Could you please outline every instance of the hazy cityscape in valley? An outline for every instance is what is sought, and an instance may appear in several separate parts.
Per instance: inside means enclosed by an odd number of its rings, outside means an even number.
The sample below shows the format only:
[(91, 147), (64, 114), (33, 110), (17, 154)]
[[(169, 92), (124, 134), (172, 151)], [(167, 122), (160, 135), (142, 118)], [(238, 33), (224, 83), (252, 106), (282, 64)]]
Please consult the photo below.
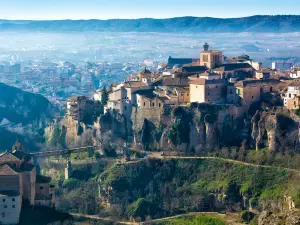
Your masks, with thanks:
[(72, 0), (12, 0), (0, 2), (0, 225), (227, 225), (300, 225), (300, 0), (272, 1), (251, 0), (251, 2), (186, 0), (130, 0)]
[[(296, 67), (299, 63), (299, 54), (300, 48), (299, 33), (224, 33), (216, 33), (212, 36), (208, 33), (186, 33), (181, 32), (173, 33), (151, 32), (72, 32), (68, 33), (62, 32), (12, 32), (1, 32), (0, 41), (0, 81), (7, 84), (21, 88), (27, 91), (42, 94), (54, 103), (64, 103), (65, 99), (73, 95), (90, 94), (99, 89), (121, 81), (131, 74), (139, 72), (145, 66), (151, 70), (155, 71), (160, 63), (166, 63), (169, 56), (188, 58), (197, 58), (204, 42), (208, 42), (213, 48), (221, 50), (228, 57), (246, 54), (251, 55), (253, 59), (262, 62), (265, 67), (270, 68), (273, 61), (292, 62)], [(73, 84), (83, 78), (85, 83), (91, 84), (91, 88), (86, 88), (85, 84), (81, 85), (57, 85), (58, 78), (67, 74), (73, 76)], [(20, 65), (20, 69), (7, 76), (4, 66)], [(70, 64), (74, 67), (74, 72), (67, 68)], [(49, 79), (56, 79), (49, 83)]]

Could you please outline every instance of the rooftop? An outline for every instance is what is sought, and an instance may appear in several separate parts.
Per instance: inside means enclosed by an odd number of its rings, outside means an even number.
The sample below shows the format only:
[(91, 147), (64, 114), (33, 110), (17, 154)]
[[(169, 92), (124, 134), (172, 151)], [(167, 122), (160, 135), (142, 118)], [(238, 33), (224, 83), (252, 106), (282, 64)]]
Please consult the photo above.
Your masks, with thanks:
[(152, 98), (156, 97), (154, 93), (153, 94), (153, 90), (140, 90), (138, 91), (134, 94), (138, 94), (149, 99), (153, 99)]
[(204, 78), (197, 78), (199, 79), (195, 79), (191, 80), (190, 84), (193, 85), (198, 85), (213, 84), (226, 84), (227, 82), (226, 80), (218, 79), (212, 80), (208, 80)]
[(127, 88), (129, 88), (142, 87), (149, 86), (145, 83), (140, 81), (128, 81), (124, 83), (124, 87)]
[(218, 71), (230, 71), (238, 69), (245, 69), (249, 68), (249, 69), (253, 67), (248, 63), (229, 63), (227, 64), (222, 64), (222, 65), (218, 67), (213, 69), (213, 70)]
[(139, 73), (142, 74), (151, 74), (151, 71), (146, 68), (145, 68)]
[(17, 175), (19, 174), (19, 171), (7, 164), (4, 164), (0, 166), (0, 176), (4, 176)]
[(205, 71), (206, 71), (207, 68), (204, 66), (185, 66), (183, 67), (182, 68), (182, 72), (185, 73), (201, 73)]
[(252, 79), (251, 80), (247, 80), (239, 81), (234, 85), (237, 87), (245, 87), (249, 85), (256, 84), (262, 84), (260, 83), (269, 84), (279, 84), (280, 82), (279, 80), (273, 79), (264, 79), (260, 80)]
[(156, 82), (154, 82), (155, 85), (164, 86), (187, 86), (189, 81), (187, 78), (183, 78), (179, 77), (175, 78), (169, 77), (164, 77)]
[(20, 159), (12, 153), (10, 152), (5, 152), (1, 154), (0, 155), (0, 164), (2, 163), (9, 162), (13, 162), (15, 161), (20, 162)]
[(6, 190), (4, 191), (0, 191), (0, 197), (17, 197), (21, 194), (19, 192), (11, 190)]
[(51, 181), (51, 177), (49, 177), (41, 175), (37, 175), (36, 178), (36, 183), (43, 184), (50, 183)]

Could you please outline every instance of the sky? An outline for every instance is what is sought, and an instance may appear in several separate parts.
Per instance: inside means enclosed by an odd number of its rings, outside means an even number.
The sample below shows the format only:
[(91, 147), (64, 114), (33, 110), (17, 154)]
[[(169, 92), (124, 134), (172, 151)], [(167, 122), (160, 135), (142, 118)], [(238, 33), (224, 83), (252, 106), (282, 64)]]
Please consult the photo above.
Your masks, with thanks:
[(223, 18), (242, 17), (256, 15), (300, 14), (300, 0), (251, 0), (247, 1), (237, 0), (151, 0), (0, 0), (0, 19), (42, 20), (81, 19), (96, 19), (129, 18), (165, 18), (185, 16), (191, 16), (206, 17), (204, 16)]

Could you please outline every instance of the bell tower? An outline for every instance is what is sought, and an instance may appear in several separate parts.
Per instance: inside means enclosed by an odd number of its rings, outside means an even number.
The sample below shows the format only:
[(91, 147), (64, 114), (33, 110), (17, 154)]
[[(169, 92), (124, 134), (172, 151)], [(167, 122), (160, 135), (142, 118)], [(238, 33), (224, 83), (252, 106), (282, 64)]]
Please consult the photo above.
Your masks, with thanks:
[(204, 51), (208, 51), (209, 50), (209, 46), (207, 42), (205, 42), (204, 46), (203, 44)]

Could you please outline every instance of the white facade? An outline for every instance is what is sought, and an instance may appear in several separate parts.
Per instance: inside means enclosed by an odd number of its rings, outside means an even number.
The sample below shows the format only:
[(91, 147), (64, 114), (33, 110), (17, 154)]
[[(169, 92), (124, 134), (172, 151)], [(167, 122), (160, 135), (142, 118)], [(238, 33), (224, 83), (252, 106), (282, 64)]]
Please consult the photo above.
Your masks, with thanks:
[(290, 78), (291, 78), (295, 79), (300, 78), (300, 68), (299, 68), (292, 70), (290, 73)]
[(19, 194), (12, 194), (14, 195), (8, 194), (1, 194), (0, 192), (0, 224), (9, 225), (14, 224), (18, 224), (20, 215), (22, 202), (21, 198)]
[(287, 106), (287, 101), (290, 99), (294, 99), (294, 97), (299, 96), (300, 96), (300, 86), (289, 86), (288, 89), (287, 93), (286, 91), (284, 98), (283, 96), (284, 102), (284, 106)]

